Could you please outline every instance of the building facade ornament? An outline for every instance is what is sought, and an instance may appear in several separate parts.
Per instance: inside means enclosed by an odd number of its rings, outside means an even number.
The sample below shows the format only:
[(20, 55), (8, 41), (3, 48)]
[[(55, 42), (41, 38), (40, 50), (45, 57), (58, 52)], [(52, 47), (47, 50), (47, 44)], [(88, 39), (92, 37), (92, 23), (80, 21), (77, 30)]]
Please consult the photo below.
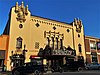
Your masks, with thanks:
[(81, 20), (75, 18), (74, 21), (76, 28), (76, 30), (79, 34), (81, 32), (82, 22)]
[[(28, 5), (26, 6), (25, 7), (23, 1), (19, 6), (18, 2), (16, 2), (16, 6), (12, 8), (10, 17), (9, 19), (6, 27), (3, 34), (5, 34), (4, 37), (4, 41), (2, 43), (4, 42), (5, 44), (6, 45), (1, 44), (2, 46), (2, 48), (5, 46), (7, 48), (2, 49), (3, 50), (5, 50), (4, 49), (8, 51), (7, 58), (5, 59), (7, 63), (7, 70), (11, 71), (11, 67), (10, 63), (12, 60), (8, 57), (11, 56), (12, 56), (13, 59), (12, 49), (14, 53), (19, 55), (14, 55), (20, 57), (19, 54), (25, 54), (23, 51), (25, 51), (25, 44), (28, 46), (26, 47), (28, 51), (25, 57), (27, 57), (26, 58), (25, 62), (29, 62), (31, 60), (29, 59), (31, 55), (39, 56), (43, 56), (41, 57), (45, 58), (47, 65), (50, 66), (56, 64), (61, 64), (58, 66), (61, 66), (67, 62), (67, 58), (69, 61), (69, 59), (74, 60), (73, 58), (76, 56), (79, 56), (79, 51), (84, 56), (84, 60), (86, 58), (85, 53), (84, 40), (84, 36), (81, 36), (82, 35), (84, 35), (83, 28), (80, 20), (75, 19), (75, 21), (71, 23), (67, 23), (54, 20), (46, 18), (45, 18), (38, 16), (32, 16), (30, 11), (28, 9)], [(7, 41), (5, 41), (5, 35), (7, 35)], [(81, 47), (78, 47), (79, 42), (81, 45)], [(14, 64), (17, 64), (15, 61)], [(80, 36), (79, 38), (78, 35), (79, 34)], [(82, 33), (78, 33), (79, 31), (80, 32)], [(79, 50), (80, 48), (81, 50), (81, 51)], [(57, 58), (57, 59), (54, 58), (58, 57)], [(17, 65), (13, 66), (16, 67), (16, 66)], [(10, 36), (10, 40), (9, 38)], [(70, 57), (71, 56), (71, 59)], [(20, 64), (20, 61), (19, 62)]]
[(17, 15), (16, 20), (17, 18), (17, 22), (18, 21), (21, 23), (26, 21), (26, 18), (25, 18), (28, 14), (28, 4), (25, 8), (24, 6), (24, 2), (21, 2), (23, 3), (19, 6), (18, 7), (18, 2), (16, 2), (15, 11)]

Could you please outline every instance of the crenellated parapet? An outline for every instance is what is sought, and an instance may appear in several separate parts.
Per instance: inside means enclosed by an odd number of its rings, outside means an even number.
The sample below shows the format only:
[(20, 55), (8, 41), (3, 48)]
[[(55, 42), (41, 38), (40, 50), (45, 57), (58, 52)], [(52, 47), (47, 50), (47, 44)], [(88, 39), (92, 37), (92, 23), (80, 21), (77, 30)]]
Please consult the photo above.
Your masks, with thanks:
[(81, 32), (82, 22), (81, 20), (75, 18), (74, 21), (74, 25), (76, 26), (76, 30), (79, 34)]
[(25, 17), (28, 15), (28, 6), (27, 4), (25, 8), (24, 6), (24, 2), (22, 2), (22, 3), (19, 7), (18, 2), (16, 2), (15, 11), (17, 15), (16, 20), (17, 18), (17, 21), (21, 22), (21, 23), (26, 21)]

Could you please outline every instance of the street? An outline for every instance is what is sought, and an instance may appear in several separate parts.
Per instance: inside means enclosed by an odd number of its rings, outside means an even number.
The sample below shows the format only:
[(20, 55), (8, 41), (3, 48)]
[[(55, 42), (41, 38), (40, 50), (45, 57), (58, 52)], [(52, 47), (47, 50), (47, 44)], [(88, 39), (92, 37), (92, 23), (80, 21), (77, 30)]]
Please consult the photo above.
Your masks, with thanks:
[(44, 75), (100, 75), (100, 71), (85, 71), (83, 72), (65, 72), (61, 73), (55, 72), (57, 73), (49, 73)]
[[(88, 70), (90, 71), (77, 72), (65, 72), (61, 73), (57, 72), (53, 73), (47, 73), (42, 75), (100, 75), (100, 71), (98, 70)], [(1, 72), (0, 75), (12, 75), (11, 72)], [(30, 73), (30, 75), (31, 75), (31, 74)]]

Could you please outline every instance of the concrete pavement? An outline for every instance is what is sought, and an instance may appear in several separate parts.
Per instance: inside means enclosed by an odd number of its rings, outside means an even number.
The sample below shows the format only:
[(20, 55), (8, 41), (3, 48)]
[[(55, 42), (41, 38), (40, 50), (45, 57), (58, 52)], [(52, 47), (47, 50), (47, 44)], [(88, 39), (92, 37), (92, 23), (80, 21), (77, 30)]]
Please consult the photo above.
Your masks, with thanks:
[(6, 71), (8, 72), (0, 72), (0, 75), (12, 75), (10, 71)]
[[(42, 74), (45, 75), (100, 75), (100, 70), (87, 70), (89, 71), (77, 72), (78, 71), (74, 72), (62, 72), (64, 73), (56, 72), (52, 73), (50, 72)], [(11, 72), (7, 71), (9, 72), (0, 72), (0, 75), (12, 75)]]

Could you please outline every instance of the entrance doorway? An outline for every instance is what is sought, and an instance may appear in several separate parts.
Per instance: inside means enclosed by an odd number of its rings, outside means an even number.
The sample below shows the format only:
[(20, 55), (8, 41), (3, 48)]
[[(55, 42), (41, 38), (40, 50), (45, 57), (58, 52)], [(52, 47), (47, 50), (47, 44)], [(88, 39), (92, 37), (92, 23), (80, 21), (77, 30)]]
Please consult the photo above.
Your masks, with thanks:
[(0, 59), (0, 71), (2, 71), (4, 66), (4, 59)]
[(4, 70), (4, 66), (5, 54), (5, 50), (0, 50), (0, 71), (3, 71)]
[(47, 65), (49, 70), (53, 68), (51, 67), (60, 67), (64, 64), (63, 60), (64, 56), (60, 56), (58, 55), (56, 56), (51, 56), (46, 58), (47, 60)]
[(62, 66), (63, 64), (63, 59), (54, 59), (56, 60), (51, 60), (51, 65), (54, 66)]

